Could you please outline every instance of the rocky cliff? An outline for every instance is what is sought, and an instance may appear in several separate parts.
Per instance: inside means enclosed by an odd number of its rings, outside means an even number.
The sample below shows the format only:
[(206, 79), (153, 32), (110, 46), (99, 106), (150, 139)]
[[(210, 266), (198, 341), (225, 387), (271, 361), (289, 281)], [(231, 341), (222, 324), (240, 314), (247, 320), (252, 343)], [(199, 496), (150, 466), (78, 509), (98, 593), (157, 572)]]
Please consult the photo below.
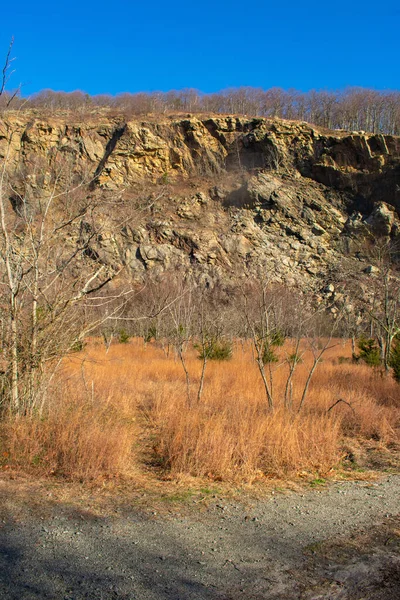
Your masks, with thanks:
[[(78, 181), (86, 182), (89, 193), (98, 198), (108, 199), (98, 217), (99, 235), (93, 236), (93, 257), (106, 263), (124, 265), (127, 275), (135, 278), (150, 270), (158, 272), (173, 268), (189, 269), (198, 264), (208, 276), (236, 276), (237, 272), (250, 273), (262, 266), (273, 280), (297, 286), (322, 288), (335, 278), (335, 272), (344, 259), (352, 262), (351, 271), (362, 273), (368, 266), (368, 257), (354, 250), (354, 241), (366, 232), (388, 239), (399, 238), (400, 188), (400, 138), (359, 132), (329, 131), (301, 122), (249, 118), (179, 115), (127, 121), (100, 114), (82, 120), (60, 117), (47, 119), (36, 114), (22, 112), (5, 116), (0, 123), (0, 153), (20, 195), (50, 186), (53, 172), (62, 157), (69, 176), (59, 177), (73, 187)], [(80, 230), (90, 227), (83, 222)]]

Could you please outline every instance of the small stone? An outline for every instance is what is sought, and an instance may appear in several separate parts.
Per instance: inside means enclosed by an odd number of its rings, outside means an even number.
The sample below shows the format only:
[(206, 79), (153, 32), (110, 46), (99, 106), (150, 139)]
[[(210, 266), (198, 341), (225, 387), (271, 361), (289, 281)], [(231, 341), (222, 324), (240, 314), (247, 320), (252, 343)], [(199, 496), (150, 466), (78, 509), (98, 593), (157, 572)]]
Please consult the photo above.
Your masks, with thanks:
[(379, 268), (373, 265), (369, 265), (362, 271), (367, 274), (372, 274), (379, 273)]
[(323, 292), (327, 294), (330, 294), (334, 292), (335, 290), (335, 288), (333, 284), (328, 284), (328, 285), (324, 287)]

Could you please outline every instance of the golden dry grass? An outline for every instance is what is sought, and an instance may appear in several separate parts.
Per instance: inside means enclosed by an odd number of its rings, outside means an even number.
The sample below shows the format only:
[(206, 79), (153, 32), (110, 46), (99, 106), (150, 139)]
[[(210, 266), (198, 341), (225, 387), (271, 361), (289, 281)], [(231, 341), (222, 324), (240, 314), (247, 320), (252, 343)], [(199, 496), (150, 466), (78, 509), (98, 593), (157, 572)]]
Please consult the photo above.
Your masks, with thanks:
[[(71, 479), (84, 480), (116, 476), (131, 477), (143, 470), (152, 471), (156, 475), (207, 477), (214, 480), (250, 482), (268, 477), (296, 476), (305, 472), (326, 475), (343, 459), (343, 438), (374, 439), (385, 445), (399, 443), (399, 408), (400, 386), (392, 379), (366, 366), (340, 362), (339, 357), (351, 358), (350, 345), (339, 342), (325, 354), (314, 376), (303, 410), (299, 414), (297, 408), (311, 363), (311, 354), (306, 352), (294, 378), (293, 411), (284, 409), (282, 401), (288, 370), (287, 364), (274, 365), (273, 379), (276, 407), (272, 415), (268, 408), (262, 382), (249, 345), (237, 343), (231, 362), (208, 362), (203, 396), (199, 404), (195, 399), (202, 364), (194, 351), (189, 352), (187, 360), (192, 382), (192, 402), (189, 408), (182, 366), (171, 352), (168, 357), (162, 348), (135, 340), (128, 344), (114, 344), (107, 353), (99, 341), (93, 340), (84, 352), (67, 360), (48, 399), (47, 410), (41, 417), (22, 417), (3, 422), (0, 441), (3, 464), (41, 472), (61, 474)], [(289, 343), (281, 352), (291, 352)], [(330, 408), (340, 399), (345, 400)]]
[(132, 440), (134, 439), (136, 426), (131, 413), (126, 411), (122, 401), (120, 406), (112, 397), (103, 397), (90, 399), (77, 390), (66, 384), (60, 385), (58, 391), (54, 392), (50, 401), (52, 406), (41, 416), (20, 416), (5, 421), (2, 426), (3, 449), (3, 458), (12, 458), (12, 463), (29, 470), (33, 468), (45, 474), (58, 474), (72, 479), (87, 480), (102, 476), (108, 477), (125, 473), (132, 460)]

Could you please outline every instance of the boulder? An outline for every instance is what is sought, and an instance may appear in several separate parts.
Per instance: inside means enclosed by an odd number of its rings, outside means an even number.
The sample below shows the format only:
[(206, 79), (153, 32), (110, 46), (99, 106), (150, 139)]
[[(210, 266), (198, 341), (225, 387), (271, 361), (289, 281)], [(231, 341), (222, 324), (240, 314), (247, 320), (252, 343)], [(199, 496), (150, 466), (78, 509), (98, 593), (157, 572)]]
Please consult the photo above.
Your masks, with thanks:
[(373, 210), (369, 217), (365, 221), (374, 233), (376, 235), (380, 237), (391, 237), (396, 232), (397, 234), (400, 222), (395, 209), (383, 202), (380, 202), (375, 205)]

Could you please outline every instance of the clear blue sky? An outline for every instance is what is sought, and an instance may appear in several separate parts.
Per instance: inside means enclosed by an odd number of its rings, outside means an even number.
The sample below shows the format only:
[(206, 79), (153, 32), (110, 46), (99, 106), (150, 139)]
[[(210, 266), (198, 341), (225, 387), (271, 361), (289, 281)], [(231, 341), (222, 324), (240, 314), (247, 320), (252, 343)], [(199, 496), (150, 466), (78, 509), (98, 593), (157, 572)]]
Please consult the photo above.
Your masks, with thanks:
[(361, 86), (379, 89), (400, 89), (400, 5), (398, 0), (345, 0), (323, 1), (203, 0), (199, 2), (176, 0), (170, 2), (138, 0), (69, 0), (20, 0), (4, 2), (1, 13), (0, 50), (4, 57), (10, 37), (15, 36), (13, 84), (24, 83), (23, 94), (28, 95), (44, 88), (68, 91), (79, 89), (92, 94), (179, 89), (191, 87), (207, 92), (240, 86), (297, 88), (303, 90), (315, 88), (337, 89), (349, 86)]

